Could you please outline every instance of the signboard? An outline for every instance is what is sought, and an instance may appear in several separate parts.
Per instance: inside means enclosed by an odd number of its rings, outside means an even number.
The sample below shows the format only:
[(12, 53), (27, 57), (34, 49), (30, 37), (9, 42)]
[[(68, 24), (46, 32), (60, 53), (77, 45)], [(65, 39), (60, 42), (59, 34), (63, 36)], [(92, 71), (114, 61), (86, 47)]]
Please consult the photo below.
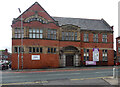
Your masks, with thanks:
[(32, 60), (40, 60), (40, 55), (32, 55)]
[(96, 61), (86, 61), (86, 65), (96, 65)]
[(93, 61), (99, 61), (99, 48), (93, 48)]

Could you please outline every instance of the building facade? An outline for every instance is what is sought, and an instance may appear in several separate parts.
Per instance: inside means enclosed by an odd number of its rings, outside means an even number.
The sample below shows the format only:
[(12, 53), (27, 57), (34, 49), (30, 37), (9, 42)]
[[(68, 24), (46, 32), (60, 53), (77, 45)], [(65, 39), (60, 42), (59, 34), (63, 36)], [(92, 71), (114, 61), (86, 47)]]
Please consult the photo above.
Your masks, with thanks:
[[(57, 17), (53, 17), (48, 14), (40, 5), (38, 2), (36, 2), (24, 12), (17, 18), (14, 19), (12, 23), (12, 69), (17, 69), (18, 67), (18, 62), (19, 64), (19, 68), (27, 69), (36, 68), (62, 67), (73, 66), (83, 66), (92, 63), (90, 64), (95, 63), (95, 65), (112, 65), (114, 64), (114, 60), (113, 39), (113, 27), (112, 27), (103, 19), (100, 20), (96, 19), (85, 19), (77, 18)], [(21, 56), (23, 53), (23, 61), (21, 57)], [(18, 59), (18, 55), (19, 57), (19, 62)], [(21, 27), (22, 24), (22, 29)]]
[(120, 36), (116, 38), (116, 55), (117, 59), (116, 57), (116, 62), (120, 62)]

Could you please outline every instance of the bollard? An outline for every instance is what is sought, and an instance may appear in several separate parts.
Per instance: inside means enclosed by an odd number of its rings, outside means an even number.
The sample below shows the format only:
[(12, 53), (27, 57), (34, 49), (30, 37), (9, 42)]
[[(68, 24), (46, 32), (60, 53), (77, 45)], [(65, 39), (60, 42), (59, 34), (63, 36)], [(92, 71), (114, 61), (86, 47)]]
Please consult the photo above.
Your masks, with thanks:
[(116, 68), (113, 68), (113, 78), (116, 78)]

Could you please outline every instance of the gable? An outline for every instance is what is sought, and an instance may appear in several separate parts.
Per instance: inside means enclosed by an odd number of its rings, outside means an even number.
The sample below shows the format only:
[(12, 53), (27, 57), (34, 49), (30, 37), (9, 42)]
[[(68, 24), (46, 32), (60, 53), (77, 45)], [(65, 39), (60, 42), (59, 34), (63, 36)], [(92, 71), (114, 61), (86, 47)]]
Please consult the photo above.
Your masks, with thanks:
[(17, 22), (18, 21), (20, 21), (22, 15), (22, 17), (24, 22), (27, 23), (30, 21), (34, 21), (32, 20), (41, 22), (45, 23), (43, 22), (48, 23), (48, 22), (51, 23), (55, 23), (56, 24), (55, 20), (44, 10), (38, 2), (36, 2), (25, 11), (17, 18), (13, 20), (13, 24)]

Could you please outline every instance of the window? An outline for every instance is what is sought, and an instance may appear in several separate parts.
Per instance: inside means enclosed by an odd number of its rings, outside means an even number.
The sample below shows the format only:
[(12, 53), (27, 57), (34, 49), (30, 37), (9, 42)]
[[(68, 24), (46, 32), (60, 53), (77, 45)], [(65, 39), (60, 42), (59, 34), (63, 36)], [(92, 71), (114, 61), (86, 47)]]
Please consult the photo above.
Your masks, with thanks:
[(29, 47), (29, 53), (42, 53), (42, 47)]
[(77, 40), (77, 32), (75, 32), (75, 40)]
[(32, 51), (32, 47), (29, 47), (29, 53), (33, 52)]
[(88, 34), (85, 33), (84, 36), (84, 42), (88, 42), (89, 41)]
[[(24, 35), (24, 29), (21, 30), (20, 28), (16, 28), (14, 34), (15, 32), (15, 38), (21, 38), (22, 37), (23, 39)], [(22, 33), (21, 34), (21, 32), (22, 32)]]
[(103, 57), (103, 61), (107, 61), (107, 50), (102, 50)]
[(120, 44), (120, 40), (118, 40), (118, 44)]
[(93, 37), (93, 42), (98, 42), (98, 34), (94, 34)]
[(17, 47), (14, 47), (14, 51), (15, 53), (18, 52)]
[(89, 59), (89, 49), (84, 49), (84, 61), (88, 61)]
[(43, 30), (41, 29), (29, 29), (29, 38), (43, 38)]
[(40, 47), (40, 53), (42, 53), (42, 47)]
[(120, 47), (118, 47), (118, 51), (120, 54)]
[(35, 47), (33, 47), (33, 53), (35, 53)]
[(48, 47), (48, 53), (54, 53), (55, 55), (56, 51), (56, 48), (52, 48)]
[(107, 42), (107, 34), (103, 34), (102, 37), (102, 42)]
[(73, 32), (69, 31), (70, 32), (63, 31), (62, 34), (62, 40), (77, 40), (77, 32)]
[(56, 40), (57, 34), (56, 35), (56, 30), (54, 29), (48, 29), (48, 31), (47, 35), (48, 39), (52, 39)]
[[(20, 52), (18, 53), (23, 52), (24, 52), (24, 47), (14, 47), (14, 53)], [(18, 48), (19, 48), (19, 49), (18, 50)]]

